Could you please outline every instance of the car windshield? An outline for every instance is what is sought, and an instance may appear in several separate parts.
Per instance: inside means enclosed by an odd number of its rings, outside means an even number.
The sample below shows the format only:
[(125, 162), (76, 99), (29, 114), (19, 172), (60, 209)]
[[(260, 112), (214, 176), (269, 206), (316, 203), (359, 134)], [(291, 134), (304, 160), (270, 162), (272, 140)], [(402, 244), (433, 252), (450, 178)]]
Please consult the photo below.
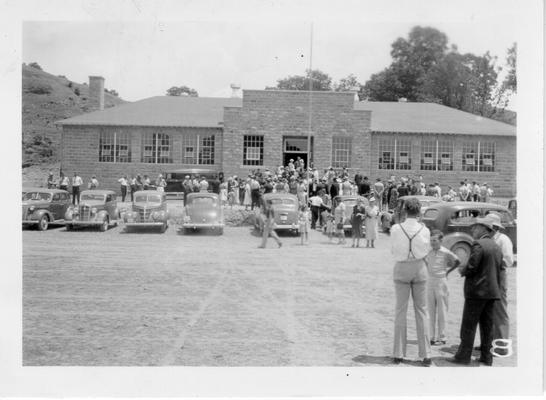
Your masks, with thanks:
[(217, 203), (213, 197), (205, 196), (199, 196), (197, 197), (193, 197), (188, 199), (188, 205), (200, 205), (198, 206), (206, 205), (213, 206)]
[(343, 202), (346, 206), (348, 208), (354, 207), (356, 204), (356, 200), (352, 199), (347, 199), (349, 200), (344, 200)]
[(161, 195), (155, 194), (141, 194), (135, 196), (135, 202), (140, 202), (145, 203), (143, 202), (157, 203), (161, 203)]
[(269, 200), (269, 202), (273, 205), (282, 205), (280, 204), (287, 205), (294, 205), (295, 203), (296, 202), (292, 199), (288, 198), (274, 198)]
[(100, 194), (96, 194), (84, 193), (86, 194), (82, 194), (80, 198), (81, 201), (90, 200), (104, 201), (104, 195)]
[(51, 193), (39, 192), (27, 192), (23, 197), (23, 201), (51, 201), (52, 196)]

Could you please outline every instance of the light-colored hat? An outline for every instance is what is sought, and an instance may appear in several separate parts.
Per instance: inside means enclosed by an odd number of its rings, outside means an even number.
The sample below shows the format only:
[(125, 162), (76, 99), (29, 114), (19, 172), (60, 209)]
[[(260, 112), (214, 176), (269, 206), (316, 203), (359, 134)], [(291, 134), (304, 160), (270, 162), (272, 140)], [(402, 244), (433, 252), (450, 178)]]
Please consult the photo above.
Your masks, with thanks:
[(495, 218), (490, 214), (489, 214), (482, 218), (478, 217), (473, 225), (479, 224), (487, 227), (491, 230), (493, 230), (494, 222), (496, 222)]
[(504, 229), (504, 227), (501, 222), (501, 218), (500, 215), (494, 212), (491, 212), (485, 216), (487, 217), (485, 218), (490, 217), (491, 221), (492, 221), (492, 225), (497, 227), (501, 229)]
[(369, 202), (374, 202), (377, 200), (373, 197), (370, 197)]

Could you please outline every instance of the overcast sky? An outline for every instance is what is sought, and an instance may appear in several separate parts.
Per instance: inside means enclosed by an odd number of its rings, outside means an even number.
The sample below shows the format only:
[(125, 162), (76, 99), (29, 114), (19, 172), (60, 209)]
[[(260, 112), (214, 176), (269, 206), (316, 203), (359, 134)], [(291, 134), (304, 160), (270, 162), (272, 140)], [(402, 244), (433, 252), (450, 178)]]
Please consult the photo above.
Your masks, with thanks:
[(499, 58), (498, 64), (504, 66), (507, 48), (517, 39), (514, 27), (514, 15), (518, 5), (512, 1), (495, 1), (451, 2), (449, 1), (390, 2), (395, 6), (371, 7), (369, 3), (361, 2), (343, 12), (337, 9), (325, 10), (308, 18), (300, 10), (290, 11), (290, 18), (267, 17), (247, 18), (217, 18), (213, 21), (163, 21), (157, 19), (134, 22), (124, 21), (97, 22), (92, 19), (82, 22), (24, 22), (23, 27), (23, 62), (38, 62), (46, 72), (64, 76), (76, 82), (87, 82), (89, 74), (104, 76), (106, 88), (117, 90), (122, 98), (132, 101), (152, 96), (163, 95), (169, 87), (185, 85), (197, 90), (202, 97), (225, 97), (231, 94), (230, 83), (239, 83), (243, 89), (263, 89), (267, 86), (274, 86), (278, 79), (291, 75), (301, 75), (309, 67), (310, 51), (310, 21), (313, 20), (313, 38), (312, 67), (328, 74), (336, 81), (353, 73), (362, 84), (371, 76), (389, 65), (391, 45), (398, 37), (406, 37), (414, 25), (431, 26), (440, 30), (448, 36), (450, 44), (456, 44), (460, 51), (481, 55), (488, 51)]

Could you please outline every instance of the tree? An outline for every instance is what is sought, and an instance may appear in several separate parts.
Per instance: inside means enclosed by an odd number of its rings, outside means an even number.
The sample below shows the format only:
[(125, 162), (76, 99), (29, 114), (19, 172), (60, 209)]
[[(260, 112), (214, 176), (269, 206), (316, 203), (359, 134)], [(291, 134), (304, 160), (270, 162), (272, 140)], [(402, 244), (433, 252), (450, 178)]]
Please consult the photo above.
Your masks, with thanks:
[(517, 57), (517, 44), (513, 43), (512, 47), (507, 50), (507, 55), (506, 62), (508, 70), (507, 75), (504, 80), (503, 84), (506, 90), (513, 93), (517, 93), (517, 79), (516, 75)]
[[(305, 76), (294, 75), (277, 81), (277, 85), (276, 89), (287, 90), (310, 90), (310, 86), (314, 91), (327, 91), (332, 90), (332, 78), (327, 74), (319, 70), (311, 70), (307, 69)], [(312, 81), (312, 86), (308, 83)]]
[(41, 66), (36, 62), (32, 62), (28, 64), (28, 66), (39, 70), (42, 70)]
[(373, 74), (363, 87), (363, 96), (369, 100), (374, 101), (396, 101), (403, 96), (402, 93), (402, 86), (393, 68), (389, 67), (376, 74)]
[(166, 95), (171, 96), (185, 96), (198, 97), (198, 92), (194, 89), (190, 88), (186, 86), (178, 86), (180, 87), (173, 86), (167, 90)]

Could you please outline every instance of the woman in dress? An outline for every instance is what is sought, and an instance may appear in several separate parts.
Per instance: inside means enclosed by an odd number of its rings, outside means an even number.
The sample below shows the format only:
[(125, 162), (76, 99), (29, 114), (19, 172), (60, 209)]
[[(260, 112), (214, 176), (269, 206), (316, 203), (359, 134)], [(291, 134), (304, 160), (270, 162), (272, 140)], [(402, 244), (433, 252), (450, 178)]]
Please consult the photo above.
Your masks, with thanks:
[(374, 197), (369, 198), (369, 205), (366, 210), (366, 218), (365, 222), (366, 232), (365, 231), (366, 239), (366, 247), (374, 248), (374, 242), (377, 237), (379, 208), (376, 204), (376, 201)]
[(344, 227), (343, 227), (346, 216), (346, 204), (341, 200), (334, 210), (334, 215), (335, 221), (336, 233), (338, 237), (338, 244), (346, 244), (345, 236)]
[(225, 181), (220, 184), (220, 197), (221, 205), (224, 206), (227, 204), (228, 192), (228, 185), (226, 181)]
[(351, 219), (352, 231), (352, 247), (359, 247), (360, 238), (362, 237), (362, 226), (366, 215), (366, 211), (364, 203), (364, 197), (357, 197), (357, 204), (353, 208)]
[(252, 205), (251, 190), (250, 183), (250, 179), (247, 179), (247, 180), (244, 187), (244, 196), (243, 205), (245, 206), (245, 210), (249, 210), (247, 209)]

